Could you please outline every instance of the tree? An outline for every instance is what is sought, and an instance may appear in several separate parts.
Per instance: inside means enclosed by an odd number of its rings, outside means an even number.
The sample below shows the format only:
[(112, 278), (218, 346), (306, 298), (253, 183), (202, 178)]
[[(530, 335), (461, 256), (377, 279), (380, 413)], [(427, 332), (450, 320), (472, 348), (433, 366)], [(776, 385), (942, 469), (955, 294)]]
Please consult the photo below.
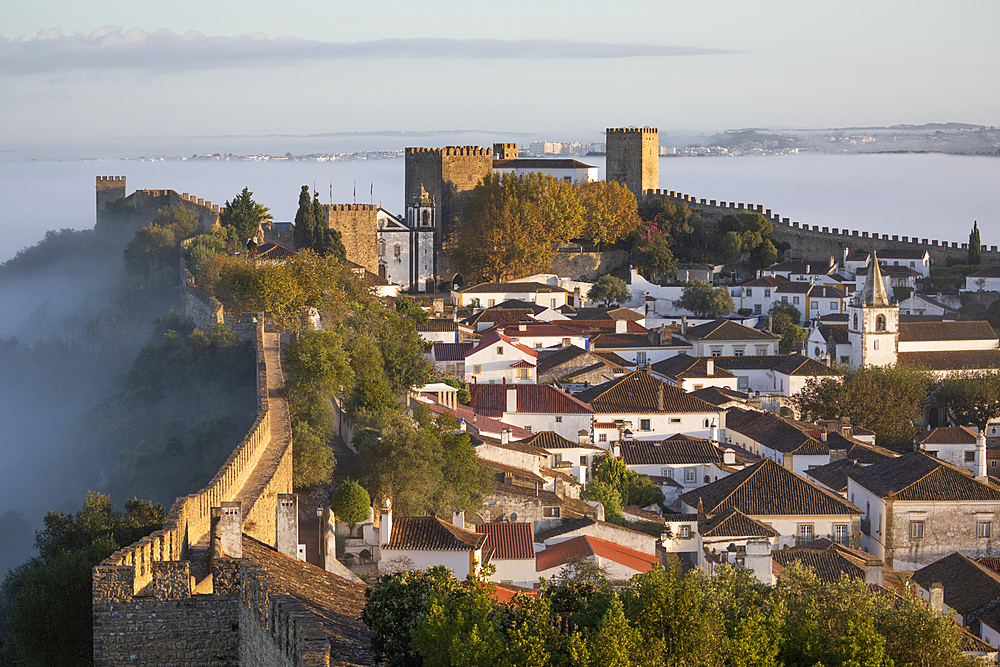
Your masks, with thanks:
[(255, 237), (259, 234), (262, 226), (270, 224), (272, 219), (268, 208), (252, 200), (252, 193), (246, 187), (231, 201), (227, 201), (220, 213), (220, 224), (226, 227), (232, 227), (242, 242)]
[(762, 244), (770, 235), (773, 231), (773, 225), (766, 217), (758, 213), (742, 212), (735, 216), (731, 215), (722, 216), (718, 224), (719, 235), (723, 235), (732, 232), (740, 238), (742, 247), (746, 251), (752, 251)]
[(981, 239), (977, 221), (974, 221), (974, 226), (969, 236), (968, 255), (968, 265), (977, 265), (981, 264)]
[(625, 238), (640, 225), (641, 221), (638, 214), (635, 197), (625, 186), (615, 181), (596, 181), (578, 185), (581, 200), (584, 211), (584, 224), (582, 236), (596, 244), (611, 244)]
[(293, 238), (296, 249), (313, 248), (317, 225), (308, 185), (303, 185), (300, 192), (298, 209), (295, 216)]
[(611, 303), (621, 304), (629, 300), (629, 294), (627, 286), (624, 280), (610, 274), (606, 274), (598, 277), (588, 292), (587, 298), (592, 301), (604, 301), (606, 307), (610, 307)]
[(988, 424), (1000, 416), (1000, 371), (990, 370), (944, 379), (937, 388), (937, 396), (947, 407), (950, 415), (957, 424), (977, 427), (984, 434)]
[(722, 236), (720, 242), (720, 250), (728, 262), (735, 261), (741, 253), (743, 246), (743, 242), (741, 237), (736, 231), (727, 231)]
[(801, 392), (789, 400), (800, 410), (803, 420), (826, 419), (838, 419), (842, 416), (850, 417), (853, 424), (874, 431), (878, 443), (883, 446), (910, 448), (914, 437), (920, 431), (913, 423), (922, 416), (923, 407), (933, 383), (929, 376), (921, 371), (901, 366), (888, 367), (866, 366), (846, 372), (842, 379), (822, 379), (810, 378)]
[(336, 487), (333, 492), (331, 504), (337, 518), (349, 525), (349, 532), (353, 533), (355, 525), (367, 520), (371, 507), (371, 500), (367, 491), (357, 481), (347, 480)]
[(596, 480), (589, 483), (580, 496), (586, 500), (601, 502), (604, 508), (604, 512), (605, 520), (612, 523), (627, 523), (622, 513), (622, 501), (620, 493), (616, 487), (606, 482)]
[(655, 280), (675, 269), (677, 263), (671, 248), (671, 242), (666, 235), (655, 229), (650, 229), (645, 232), (645, 236), (634, 244), (632, 254), (632, 260), (635, 266), (647, 279)]
[(173, 205), (159, 210), (152, 223), (136, 231), (133, 237), (124, 250), (124, 259), (126, 267), (132, 275), (148, 280), (167, 280), (172, 283), (176, 278), (178, 248), (181, 241), (195, 236), (202, 231), (202, 221), (182, 205)]
[(773, 264), (777, 261), (778, 255), (777, 250), (770, 239), (766, 239), (753, 251), (754, 265), (759, 268), (767, 267)]
[(674, 306), (693, 312), (697, 317), (714, 318), (722, 317), (733, 311), (735, 306), (731, 296), (725, 287), (714, 288), (706, 281), (694, 280), (684, 290), (680, 299), (674, 301)]
[(776, 301), (770, 309), (772, 332), (781, 334), (785, 327), (790, 324), (796, 324), (801, 321), (801, 313), (798, 308), (786, 301)]

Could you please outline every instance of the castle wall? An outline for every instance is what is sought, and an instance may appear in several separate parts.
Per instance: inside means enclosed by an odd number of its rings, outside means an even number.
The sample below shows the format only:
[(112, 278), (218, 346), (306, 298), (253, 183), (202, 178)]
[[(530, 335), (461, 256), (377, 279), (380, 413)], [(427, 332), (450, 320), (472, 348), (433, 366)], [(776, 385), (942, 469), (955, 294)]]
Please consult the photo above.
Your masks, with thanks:
[(328, 227), (340, 232), (346, 252), (347, 259), (374, 273), (378, 274), (378, 266), (376, 256), (377, 207), (370, 204), (336, 204), (334, 205), (324, 205)]
[(107, 204), (125, 198), (126, 194), (126, 178), (123, 176), (96, 176), (96, 210), (97, 220), (99, 220)]
[[(859, 251), (870, 251), (874, 244), (877, 249), (908, 250), (927, 250), (933, 262), (942, 264), (950, 257), (963, 263), (967, 261), (968, 243), (896, 235), (882, 234), (854, 229), (810, 225), (792, 221), (761, 205), (709, 200), (678, 192), (658, 189), (646, 189), (644, 199), (666, 196), (676, 203), (682, 203), (701, 216), (700, 224), (709, 232), (715, 233), (715, 223), (725, 215), (735, 215), (742, 212), (753, 212), (762, 214), (770, 220), (774, 228), (772, 238), (778, 242), (790, 243), (792, 256), (805, 259), (826, 259), (831, 256), (841, 259), (844, 247)], [(982, 264), (987, 265), (1000, 265), (1000, 253), (997, 246), (982, 247)]]
[(627, 251), (617, 250), (616, 251), (594, 252), (557, 252), (554, 257), (547, 273), (568, 277), (578, 280), (590, 281), (599, 276), (626, 265), (628, 261)]

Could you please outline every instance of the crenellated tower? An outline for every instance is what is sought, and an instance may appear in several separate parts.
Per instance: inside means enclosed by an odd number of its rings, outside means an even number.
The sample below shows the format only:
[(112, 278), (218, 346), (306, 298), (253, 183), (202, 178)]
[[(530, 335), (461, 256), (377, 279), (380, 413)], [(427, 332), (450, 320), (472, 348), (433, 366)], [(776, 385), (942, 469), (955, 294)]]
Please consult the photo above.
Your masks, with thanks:
[(102, 211), (105, 209), (107, 204), (111, 202), (126, 198), (126, 180), (125, 176), (96, 176), (96, 221), (100, 221)]
[(887, 295), (877, 256), (873, 249), (871, 265), (862, 288), (848, 306), (848, 338), (852, 346), (851, 363), (853, 367), (896, 365), (898, 351), (899, 307), (891, 303)]
[(658, 128), (607, 128), (606, 133), (606, 180), (619, 182), (629, 188), (636, 197), (638, 203), (642, 203), (643, 197), (648, 191), (659, 188), (659, 153)]

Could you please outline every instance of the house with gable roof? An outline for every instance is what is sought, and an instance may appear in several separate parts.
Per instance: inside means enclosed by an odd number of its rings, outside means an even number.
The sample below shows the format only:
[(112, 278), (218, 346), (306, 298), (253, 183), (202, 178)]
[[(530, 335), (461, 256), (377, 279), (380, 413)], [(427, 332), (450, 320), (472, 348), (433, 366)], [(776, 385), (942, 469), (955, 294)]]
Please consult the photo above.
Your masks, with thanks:
[(568, 393), (550, 385), (538, 384), (479, 384), (470, 386), (471, 400), (470, 407), (478, 414), (518, 426), (533, 432), (553, 431), (567, 439), (578, 440), (581, 429), (590, 432), (594, 411), (587, 403)]
[(819, 580), (825, 583), (836, 583), (844, 577), (854, 580), (860, 580), (868, 584), (903, 592), (902, 578), (893, 570), (864, 551), (856, 550), (824, 538), (819, 538), (811, 542), (804, 543), (785, 549), (772, 551), (773, 571), (777, 578), (786, 578), (785, 569), (794, 562), (813, 568)]
[(487, 535), (486, 548), (490, 552), (488, 562), (496, 568), (494, 574), (489, 578), (494, 582), (526, 587), (532, 587), (538, 578), (535, 571), (535, 556), (532, 524), (521, 522), (489, 522), (475, 525), (475, 530), (478, 534)]
[(451, 300), (453, 304), (473, 308), (488, 308), (509, 300), (521, 300), (555, 309), (567, 305), (570, 293), (561, 287), (535, 282), (499, 282), (497, 283), (484, 283), (456, 291), (451, 291)]
[(645, 440), (659, 440), (678, 433), (704, 438), (717, 436), (716, 428), (724, 427), (724, 413), (715, 406), (692, 396), (679, 388), (653, 377), (644, 371), (635, 371), (623, 377), (579, 392), (576, 398), (590, 405), (593, 410), (592, 442), (602, 447), (630, 438)]
[(599, 511), (597, 518), (591, 517), (565, 518), (545, 526), (538, 526), (535, 534), (536, 552), (555, 544), (582, 536), (587, 536), (609, 541), (646, 554), (653, 555), (657, 554), (657, 538), (645, 533), (615, 524), (605, 522)]
[[(725, 441), (743, 448), (761, 457), (773, 460), (780, 465), (799, 474), (805, 474), (811, 468), (829, 464), (833, 451), (846, 452), (847, 442), (829, 442), (821, 437), (814, 437), (797, 423), (769, 412), (761, 412), (731, 408), (726, 415)], [(837, 446), (844, 448), (839, 450), (833, 450)]]
[(846, 498), (850, 473), (869, 465), (883, 462), (900, 456), (890, 450), (856, 440), (846, 451), (842, 458), (832, 460), (827, 464), (807, 469), (804, 474), (809, 479)]
[[(978, 447), (980, 443), (980, 434), (974, 429), (964, 426), (952, 426), (950, 427), (938, 427), (916, 438), (915, 445), (921, 451), (953, 465), (965, 468), (976, 474), (979, 472), (978, 463)], [(981, 443), (985, 449), (985, 437)]]
[(707, 439), (677, 435), (660, 441), (638, 440), (627, 440), (619, 443), (619, 456), (628, 469), (655, 478), (663, 478), (663, 491), (667, 504), (672, 504), (681, 493), (715, 481), (736, 470), (728, 466), (736, 463), (735, 454), (730, 450), (726, 452)]
[(863, 510), (862, 547), (896, 570), (916, 570), (957, 551), (971, 558), (999, 556), (1000, 548), (996, 532), (1000, 527), (1000, 489), (974, 478), (968, 471), (946, 463), (922, 452), (913, 452), (848, 474), (848, 498)]
[(488, 536), (465, 529), (464, 512), (455, 512), (452, 524), (435, 517), (400, 517), (393, 520), (391, 508), (383, 510), (381, 527), (388, 536), (388, 541), (381, 546), (380, 572), (389, 572), (405, 563), (411, 569), (418, 570), (440, 565), (450, 568), (458, 580), (464, 580), (470, 573), (478, 570), (484, 562), (484, 548)]
[(915, 585), (917, 595), (928, 602), (932, 601), (932, 591), (935, 584), (942, 587), (943, 599), (942, 612), (955, 620), (958, 625), (977, 631), (980, 619), (988, 622), (981, 629), (980, 637), (996, 647), (1000, 635), (990, 627), (1000, 608), (1000, 575), (996, 571), (982, 563), (956, 552), (945, 556), (932, 563), (913, 572), (911, 580)]
[(503, 384), (534, 383), (536, 377), (535, 370), (537, 366), (537, 351), (525, 345), (513, 341), (508, 337), (494, 329), (485, 333), (464, 355), (465, 378), (467, 382), (489, 384), (498, 383)]
[(573, 345), (551, 350), (541, 350), (538, 358), (537, 383), (554, 383), (573, 392), (614, 379), (628, 372), (625, 360), (618, 357), (614, 353), (598, 354)]
[(536, 554), (536, 572), (539, 577), (549, 579), (557, 577), (570, 562), (579, 559), (589, 560), (606, 571), (612, 581), (626, 581), (638, 574), (642, 574), (662, 564), (659, 557), (628, 548), (617, 543), (585, 535), (551, 545)]
[(590, 341), (590, 336), (564, 326), (557, 322), (545, 322), (523, 323), (511, 325), (497, 326), (497, 330), (515, 342), (537, 350), (548, 348), (560, 348), (573, 345), (585, 349), (589, 349)]
[(964, 289), (961, 291), (991, 291), (995, 292), (1000, 291), (1000, 267), (992, 266), (966, 276)]
[(841, 378), (841, 373), (835, 369), (800, 354), (765, 356), (717, 357), (714, 361), (716, 368), (721, 368), (734, 374), (737, 382), (736, 390), (742, 392), (754, 391), (759, 394), (774, 396), (794, 396), (804, 388), (809, 379), (832, 378)]
[(696, 326), (687, 326), (683, 320), (679, 336), (691, 346), (691, 356), (701, 357), (744, 356), (765, 356), (778, 354), (778, 344), (781, 337), (772, 333), (755, 329), (727, 319), (719, 319)]
[(589, 443), (589, 430), (581, 430), (576, 441), (572, 441), (553, 431), (542, 431), (525, 440), (525, 444), (544, 449), (550, 456), (549, 466), (556, 470), (562, 470), (567, 472), (584, 484), (590, 482), (593, 460), (606, 451), (594, 445)]
[[(758, 463), (733, 473), (714, 482), (683, 494), (680, 498), (682, 513), (699, 513), (699, 532), (704, 535), (706, 525), (719, 515), (731, 510), (737, 510), (747, 517), (775, 531), (778, 535), (770, 538), (772, 546), (777, 547), (810, 541), (821, 536), (855, 547), (860, 546), (860, 519), (862, 512), (857, 506), (769, 459), (764, 459)], [(749, 530), (749, 524), (739, 523), (739, 530)], [(731, 537), (717, 531), (717, 538)]]
[(689, 392), (700, 390), (706, 387), (720, 387), (732, 390), (737, 390), (737, 378), (735, 374), (715, 364), (715, 357), (695, 357), (682, 353), (670, 358), (657, 362), (650, 367), (651, 374)]

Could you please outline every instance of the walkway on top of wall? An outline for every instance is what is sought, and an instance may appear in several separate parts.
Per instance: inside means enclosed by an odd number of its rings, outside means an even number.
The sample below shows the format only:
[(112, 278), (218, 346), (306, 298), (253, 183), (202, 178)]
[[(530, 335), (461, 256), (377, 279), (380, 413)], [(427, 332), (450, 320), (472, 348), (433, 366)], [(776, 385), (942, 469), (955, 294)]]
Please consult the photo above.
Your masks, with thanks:
[[(291, 428), (287, 402), (281, 391), (284, 384), (284, 375), (280, 365), (280, 334), (266, 333), (262, 334), (267, 377), (268, 403), (270, 417), (270, 437), (267, 444), (242, 487), (233, 495), (232, 500), (241, 501), (241, 512), (244, 522), (276, 473), (291, 440)], [(210, 557), (211, 531), (189, 548), (190, 572), (197, 582), (202, 582), (210, 573)]]

